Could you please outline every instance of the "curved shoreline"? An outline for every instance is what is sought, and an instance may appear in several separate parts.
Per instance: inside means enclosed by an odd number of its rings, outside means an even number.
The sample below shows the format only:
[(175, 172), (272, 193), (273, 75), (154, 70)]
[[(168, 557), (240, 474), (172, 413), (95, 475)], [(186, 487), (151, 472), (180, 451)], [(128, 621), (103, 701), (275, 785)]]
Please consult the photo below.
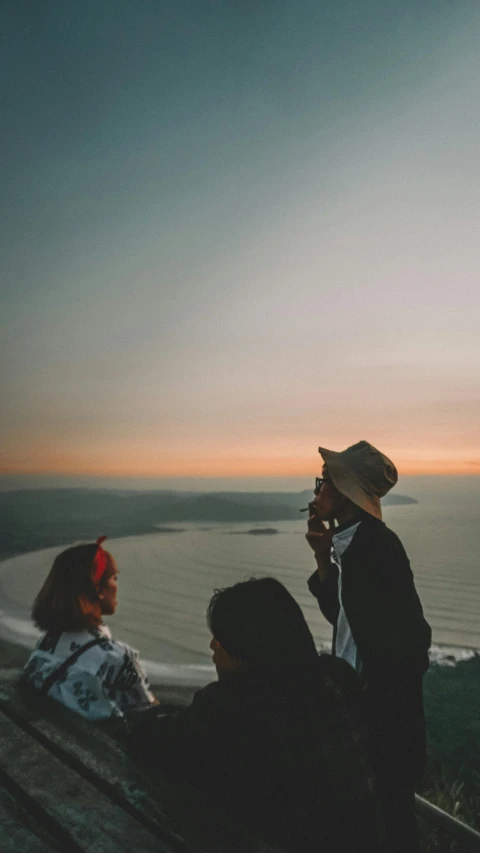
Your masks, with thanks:
[[(15, 666), (23, 666), (40, 633), (32, 624), (0, 611), (0, 668)], [(144, 659), (152, 683), (160, 683), (171, 686), (198, 687), (204, 685), (215, 676), (214, 667), (206, 664), (180, 664)], [(480, 649), (449, 644), (433, 643), (429, 653), (431, 664), (443, 667), (455, 667), (458, 663), (480, 657)], [(318, 652), (330, 652), (331, 643), (322, 643), (318, 648)], [(14, 630), (21, 625), (23, 630)]]
[[(0, 610), (0, 667), (14, 665), (4, 662), (4, 660), (24, 660), (40, 635), (40, 633), (29, 620), (18, 616), (6, 610)], [(160, 660), (150, 660), (142, 655), (147, 664), (151, 680), (157, 679), (165, 684), (201, 686), (214, 676), (214, 668), (204, 664), (185, 663), (181, 664), (171, 663)], [(475, 646), (457, 645), (453, 643), (434, 643), (430, 651), (430, 660), (432, 664), (444, 667), (454, 667), (461, 662), (480, 656), (480, 648)], [(34, 550), (20, 551), (14, 555), (0, 561), (0, 576), (7, 561), (62, 546), (66, 543), (56, 545)], [(319, 651), (330, 651), (330, 643), (323, 642), (318, 645)], [(135, 538), (139, 534), (128, 534), (117, 538)], [(161, 531), (150, 531), (150, 533), (161, 533)]]

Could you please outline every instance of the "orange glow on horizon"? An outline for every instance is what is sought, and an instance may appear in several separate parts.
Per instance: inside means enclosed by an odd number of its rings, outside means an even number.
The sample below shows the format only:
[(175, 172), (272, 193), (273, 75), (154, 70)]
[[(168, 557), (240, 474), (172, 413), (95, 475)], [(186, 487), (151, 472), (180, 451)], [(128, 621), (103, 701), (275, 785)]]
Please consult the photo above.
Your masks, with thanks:
[[(137, 459), (132, 463), (135, 454), (119, 462), (105, 460), (104, 464), (97, 465), (91, 460), (70, 460), (65, 458), (46, 461), (41, 464), (5, 464), (0, 467), (0, 475), (38, 475), (112, 477), (171, 478), (179, 477), (214, 478), (311, 477), (320, 472), (322, 463), (321, 457), (308, 458), (295, 456), (278, 458), (278, 456), (263, 457), (223, 455), (219, 453), (217, 457), (201, 458), (184, 455), (180, 458), (151, 462)], [(412, 459), (391, 453), (400, 475), (480, 475), (480, 461), (464, 461), (460, 459)]]

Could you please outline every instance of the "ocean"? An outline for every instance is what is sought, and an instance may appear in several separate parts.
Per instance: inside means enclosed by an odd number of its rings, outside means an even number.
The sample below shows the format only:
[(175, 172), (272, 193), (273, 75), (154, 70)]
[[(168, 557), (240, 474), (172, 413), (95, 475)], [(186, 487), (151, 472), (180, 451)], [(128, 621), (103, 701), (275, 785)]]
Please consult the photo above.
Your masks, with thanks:
[[(306, 524), (304, 515), (297, 520), (260, 524), (172, 524), (169, 531), (109, 540), (107, 546), (116, 559), (119, 570), (119, 605), (116, 615), (108, 620), (113, 634), (139, 649), (152, 680), (173, 683), (206, 684), (214, 675), (209, 646), (210, 637), (205, 619), (206, 607), (213, 590), (253, 576), (275, 576), (284, 583), (301, 605), (319, 648), (327, 647), (332, 632), (305, 584), (314, 567), (312, 554), (304, 539)], [(480, 477), (419, 477), (402, 479), (401, 492), (419, 501), (415, 504), (384, 507), (384, 521), (400, 536), (411, 561), (418, 591), (433, 632), (434, 656), (447, 663), (469, 656), (480, 647), (480, 534)], [(15, 641), (33, 645), (38, 634), (29, 620), (30, 605), (57, 554), (64, 546), (18, 556), (0, 563), (0, 633)], [(276, 534), (251, 535), (251, 530), (275, 527)]]

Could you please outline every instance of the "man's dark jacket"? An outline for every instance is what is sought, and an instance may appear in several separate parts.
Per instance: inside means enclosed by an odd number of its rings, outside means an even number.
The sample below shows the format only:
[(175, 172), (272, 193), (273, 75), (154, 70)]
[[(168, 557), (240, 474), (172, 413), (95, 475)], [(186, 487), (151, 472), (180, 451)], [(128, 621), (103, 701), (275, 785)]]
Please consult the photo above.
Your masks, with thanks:
[[(367, 515), (362, 520), (350, 544), (341, 556), (342, 576), (342, 603), (361, 662), (360, 673), (364, 686), (371, 729), (374, 759), (382, 774), (405, 775), (405, 779), (416, 779), (421, 775), (425, 760), (425, 727), (422, 692), (422, 677), (429, 665), (428, 652), (431, 641), (431, 630), (424, 617), (407, 555), (398, 537), (382, 521)], [(332, 562), (327, 580), (322, 582), (316, 571), (309, 580), (309, 587), (326, 619), (334, 626), (334, 647), (339, 606), (337, 566)]]

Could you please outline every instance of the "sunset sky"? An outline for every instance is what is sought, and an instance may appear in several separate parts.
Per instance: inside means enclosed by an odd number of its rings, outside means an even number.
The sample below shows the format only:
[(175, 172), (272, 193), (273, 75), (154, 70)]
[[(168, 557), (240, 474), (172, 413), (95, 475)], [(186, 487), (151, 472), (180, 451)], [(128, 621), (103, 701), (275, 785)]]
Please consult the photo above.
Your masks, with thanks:
[(10, 0), (1, 5), (3, 111), (0, 208), (2, 285), (1, 470), (4, 474), (113, 475), (144, 477), (300, 477), (319, 473), (318, 444), (338, 449), (364, 438), (395, 459), (401, 473), (480, 473), (480, 8), (477, 2), (442, 0), (153, 0)]

